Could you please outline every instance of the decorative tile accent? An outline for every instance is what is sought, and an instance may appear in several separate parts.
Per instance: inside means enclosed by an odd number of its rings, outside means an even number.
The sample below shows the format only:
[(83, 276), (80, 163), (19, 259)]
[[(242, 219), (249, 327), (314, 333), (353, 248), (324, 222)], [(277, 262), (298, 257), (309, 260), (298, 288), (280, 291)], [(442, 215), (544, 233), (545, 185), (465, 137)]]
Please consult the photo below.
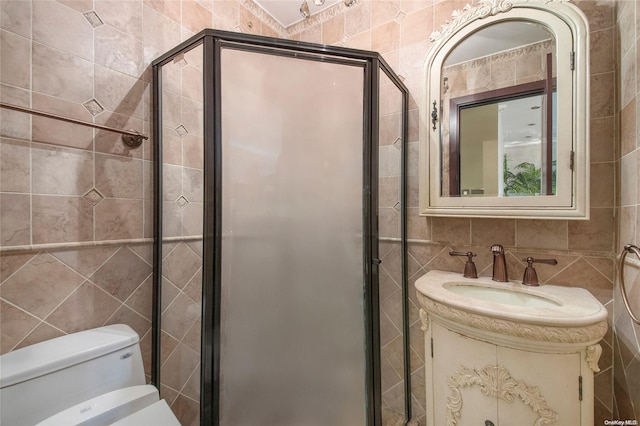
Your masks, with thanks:
[(85, 200), (94, 206), (95, 206), (101, 202), (104, 198), (104, 196), (94, 188), (92, 188), (92, 189), (83, 195), (83, 199)]
[(174, 129), (179, 134), (181, 138), (183, 138), (188, 134), (188, 130), (182, 125), (180, 125)]
[(104, 24), (104, 23), (100, 17), (94, 10), (83, 13), (84, 16), (91, 25), (95, 28), (100, 26)]
[(401, 150), (402, 146), (402, 142), (400, 137), (399, 137), (394, 141), (393, 145), (397, 150)]
[(176, 201), (176, 203), (180, 208), (184, 209), (189, 203), (189, 202), (184, 196), (180, 196)]
[(82, 104), (83, 105), (91, 115), (96, 116), (102, 112), (104, 111), (104, 109), (100, 103), (94, 98)]
[(405, 19), (407, 15), (405, 12), (399, 11), (397, 15), (395, 16), (394, 21), (400, 23)]

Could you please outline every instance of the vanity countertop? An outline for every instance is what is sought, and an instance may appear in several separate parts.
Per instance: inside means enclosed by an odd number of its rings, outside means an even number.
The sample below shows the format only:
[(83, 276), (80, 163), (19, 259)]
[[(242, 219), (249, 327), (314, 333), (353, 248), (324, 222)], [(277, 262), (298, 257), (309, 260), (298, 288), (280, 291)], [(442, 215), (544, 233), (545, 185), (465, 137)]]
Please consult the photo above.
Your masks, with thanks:
[(503, 282), (492, 281), (490, 277), (464, 278), (461, 274), (443, 271), (432, 270), (417, 280), (415, 284), (419, 296), (441, 305), (473, 314), (527, 324), (557, 327), (582, 327), (600, 323), (606, 320), (608, 313), (605, 307), (587, 290), (582, 288), (545, 285), (535, 287), (527, 286), (515, 281)]

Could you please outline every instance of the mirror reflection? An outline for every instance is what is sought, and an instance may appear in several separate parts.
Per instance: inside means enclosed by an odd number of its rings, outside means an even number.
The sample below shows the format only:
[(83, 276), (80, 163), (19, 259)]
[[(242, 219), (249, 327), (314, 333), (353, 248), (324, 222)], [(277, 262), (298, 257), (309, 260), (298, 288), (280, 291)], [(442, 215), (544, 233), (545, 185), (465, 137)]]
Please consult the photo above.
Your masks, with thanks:
[(440, 108), (441, 122), (441, 195), (452, 197), (506, 197), (552, 195), (556, 194), (557, 169), (556, 44), (552, 33), (543, 26), (529, 21), (505, 21), (485, 27), (462, 40), (445, 58), (441, 72)]

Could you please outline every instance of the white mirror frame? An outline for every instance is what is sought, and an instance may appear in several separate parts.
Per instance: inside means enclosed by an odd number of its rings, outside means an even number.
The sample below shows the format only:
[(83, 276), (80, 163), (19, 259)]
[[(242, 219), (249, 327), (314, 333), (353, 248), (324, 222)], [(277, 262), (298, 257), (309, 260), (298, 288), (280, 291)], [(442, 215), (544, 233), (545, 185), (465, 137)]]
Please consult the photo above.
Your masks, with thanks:
[[(420, 141), (419, 188), (420, 214), (426, 216), (461, 217), (495, 217), (545, 219), (589, 219), (589, 33), (587, 18), (575, 5), (562, 0), (481, 0), (477, 6), (466, 5), (462, 10), (453, 11), (452, 19), (431, 35), (432, 46), (425, 62), (425, 88), (422, 103), (420, 126)], [(447, 55), (461, 40), (482, 28), (502, 21), (515, 19), (536, 22), (545, 26), (554, 33), (558, 50), (558, 99), (570, 100), (571, 104), (558, 105), (558, 111), (571, 111), (571, 121), (564, 121), (558, 116), (558, 149), (568, 149), (565, 153), (558, 153), (558, 159), (573, 157), (573, 167), (566, 193), (552, 196), (512, 197), (442, 197), (441, 190), (440, 122), (433, 130), (431, 114), (433, 100), (440, 104), (440, 86), (442, 65)], [(568, 68), (571, 60), (574, 64), (574, 71)], [(560, 73), (561, 68), (567, 69), (567, 73)], [(564, 175), (571, 170), (562, 168)], [(570, 52), (574, 52), (573, 58), (568, 57)], [(560, 51), (566, 51), (566, 58)]]

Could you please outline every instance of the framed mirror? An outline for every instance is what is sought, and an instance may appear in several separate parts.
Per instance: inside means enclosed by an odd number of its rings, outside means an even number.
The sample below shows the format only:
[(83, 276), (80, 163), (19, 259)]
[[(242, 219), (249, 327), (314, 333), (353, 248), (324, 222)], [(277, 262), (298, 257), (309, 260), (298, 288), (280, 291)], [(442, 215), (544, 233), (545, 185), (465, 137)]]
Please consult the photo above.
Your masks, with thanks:
[(450, 21), (430, 37), (434, 43), (425, 63), (426, 85), (423, 110), (430, 113), (421, 120), (420, 167), (420, 211), (422, 215), (567, 219), (589, 219), (588, 65), (588, 23), (582, 12), (569, 2), (539, 0), (519, 1), (482, 0), (475, 6), (466, 6), (463, 10), (454, 12)]

